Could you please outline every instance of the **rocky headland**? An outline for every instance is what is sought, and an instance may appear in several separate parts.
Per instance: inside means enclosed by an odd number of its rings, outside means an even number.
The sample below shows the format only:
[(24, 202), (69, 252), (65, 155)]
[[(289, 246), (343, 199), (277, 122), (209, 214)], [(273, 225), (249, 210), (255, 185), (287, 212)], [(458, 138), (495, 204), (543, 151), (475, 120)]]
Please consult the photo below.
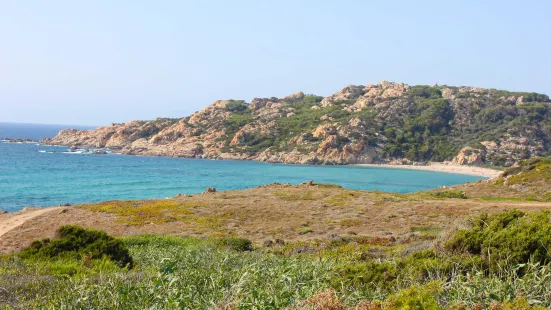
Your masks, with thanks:
[(431, 162), (444, 162), (456, 165), (480, 165), (511, 166), (520, 159), (550, 155), (551, 129), (551, 102), (548, 96), (535, 93), (506, 91), (473, 87), (433, 86), (410, 86), (402, 83), (383, 82), (369, 85), (349, 85), (327, 98), (298, 92), (282, 98), (255, 98), (250, 102), (239, 100), (219, 100), (190, 116), (177, 119), (161, 118), (149, 121), (134, 121), (118, 123), (92, 130), (69, 129), (60, 131), (56, 138), (43, 140), (45, 144), (72, 146), (84, 148), (108, 148), (121, 154), (220, 159), (236, 159), (272, 162), (310, 164), (402, 164), (407, 165)]

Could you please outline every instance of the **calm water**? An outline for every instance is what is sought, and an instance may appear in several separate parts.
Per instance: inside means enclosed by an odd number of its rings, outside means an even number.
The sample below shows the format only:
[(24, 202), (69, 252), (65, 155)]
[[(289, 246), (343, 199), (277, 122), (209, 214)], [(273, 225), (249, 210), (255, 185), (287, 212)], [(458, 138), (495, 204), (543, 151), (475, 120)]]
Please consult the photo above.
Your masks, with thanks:
[[(481, 177), (421, 171), (381, 168), (334, 166), (312, 166), (273, 164), (244, 161), (221, 161), (156, 157), (127, 156), (111, 154), (105, 155), (66, 154), (67, 147), (54, 147), (31, 144), (18, 144), (0, 143), (0, 209), (14, 211), (30, 205), (35, 206), (48, 206), (69, 203), (80, 203), (119, 199), (138, 199), (171, 197), (179, 193), (201, 193), (208, 187), (214, 187), (220, 190), (245, 189), (275, 182), (296, 184), (310, 180), (317, 182), (338, 184), (351, 189), (376, 190), (398, 192), (411, 192), (483, 179)], [(55, 135), (41, 130), (36, 125), (31, 129), (27, 128), (23, 130), (27, 135), (17, 134), (17, 129), (10, 128), (12, 134), (6, 135), (0, 131), (0, 136), (34, 138)]]

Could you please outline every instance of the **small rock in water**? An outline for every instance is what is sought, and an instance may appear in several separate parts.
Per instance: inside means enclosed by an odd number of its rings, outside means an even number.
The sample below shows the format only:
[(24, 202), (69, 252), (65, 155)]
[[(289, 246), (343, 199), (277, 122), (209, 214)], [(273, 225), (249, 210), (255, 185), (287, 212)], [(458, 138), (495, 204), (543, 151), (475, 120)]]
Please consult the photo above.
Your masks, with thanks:
[(207, 188), (205, 192), (206, 193), (216, 193), (216, 188)]

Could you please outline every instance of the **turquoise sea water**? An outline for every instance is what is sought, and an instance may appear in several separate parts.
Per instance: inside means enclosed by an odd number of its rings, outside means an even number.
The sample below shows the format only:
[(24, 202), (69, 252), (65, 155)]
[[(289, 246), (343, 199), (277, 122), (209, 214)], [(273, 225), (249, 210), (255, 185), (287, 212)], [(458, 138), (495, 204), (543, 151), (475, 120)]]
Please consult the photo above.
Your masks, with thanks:
[[(68, 148), (26, 144), (0, 143), (0, 210), (14, 211), (27, 206), (49, 206), (68, 203), (82, 203), (121, 199), (139, 199), (172, 197), (179, 193), (186, 193), (190, 194), (202, 192), (208, 187), (214, 187), (218, 190), (243, 189), (276, 182), (296, 184), (310, 180), (317, 182), (338, 184), (346, 188), (355, 189), (388, 191), (405, 193), (479, 180), (483, 178), (472, 176), (411, 170), (380, 168), (341, 166), (316, 166), (273, 164), (248, 161), (225, 161), (156, 157), (130, 156), (111, 154), (106, 155), (74, 154), (64, 153)], [(30, 134), (25, 138), (38, 138)], [(12, 133), (11, 137), (23, 137)]]

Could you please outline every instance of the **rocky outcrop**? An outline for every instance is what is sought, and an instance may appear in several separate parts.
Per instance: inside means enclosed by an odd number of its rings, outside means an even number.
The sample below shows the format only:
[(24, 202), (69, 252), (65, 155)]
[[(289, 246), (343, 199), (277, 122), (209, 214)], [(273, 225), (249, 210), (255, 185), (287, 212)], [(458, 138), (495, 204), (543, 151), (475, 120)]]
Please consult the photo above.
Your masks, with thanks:
[(451, 162), (452, 164), (461, 165), (478, 165), (483, 163), (484, 161), (482, 153), (481, 155), (481, 150), (472, 148), (473, 147), (465, 147), (460, 150), (455, 156)]
[[(432, 86), (410, 86), (402, 83), (381, 82), (367, 85), (348, 85), (336, 93), (324, 98), (299, 92), (280, 98), (275, 97), (255, 98), (249, 103), (232, 100), (220, 100), (189, 116), (176, 119), (160, 118), (150, 121), (133, 121), (111, 125), (92, 130), (63, 129), (54, 139), (45, 139), (43, 143), (90, 148), (109, 148), (122, 154), (220, 159), (242, 159), (272, 162), (312, 164), (395, 163), (411, 164), (437, 158), (461, 165), (478, 165), (484, 163), (499, 165), (511, 165), (520, 159), (550, 154), (551, 130), (546, 124), (551, 120), (549, 96), (532, 93), (516, 93), (472, 87)], [(447, 149), (451, 150), (445, 157), (440, 152)], [(478, 143), (482, 135), (486, 140)]]

